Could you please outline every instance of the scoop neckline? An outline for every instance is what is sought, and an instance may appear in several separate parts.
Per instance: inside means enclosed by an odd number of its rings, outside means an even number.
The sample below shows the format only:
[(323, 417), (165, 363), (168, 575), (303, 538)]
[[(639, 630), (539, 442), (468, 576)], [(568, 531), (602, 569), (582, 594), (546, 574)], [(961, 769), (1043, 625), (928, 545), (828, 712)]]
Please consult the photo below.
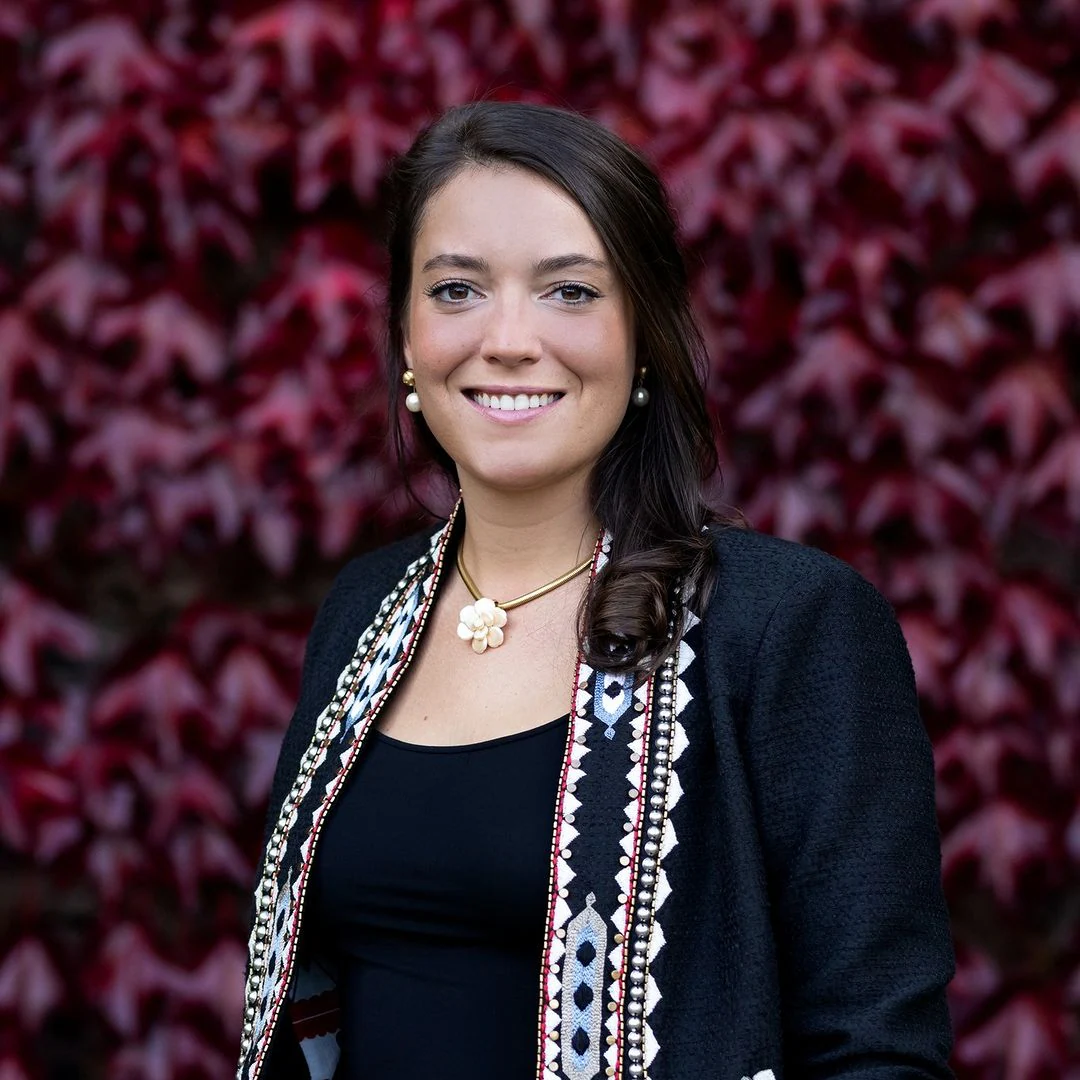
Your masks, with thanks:
[(386, 734), (376, 727), (371, 733), (381, 742), (409, 751), (423, 753), (457, 753), (488, 749), (532, 737), (555, 728), (567, 722), (571, 714), (567, 713), (562, 716), (540, 725), (517, 732), (491, 739), (462, 744), (441, 745), (423, 744), (401, 740)]

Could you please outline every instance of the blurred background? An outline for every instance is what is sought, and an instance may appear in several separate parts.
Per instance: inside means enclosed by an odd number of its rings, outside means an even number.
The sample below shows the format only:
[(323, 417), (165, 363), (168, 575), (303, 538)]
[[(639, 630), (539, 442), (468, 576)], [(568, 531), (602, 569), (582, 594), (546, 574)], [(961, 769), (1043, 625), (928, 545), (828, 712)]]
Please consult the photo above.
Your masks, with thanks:
[(482, 95), (552, 102), (583, 109), (641, 148), (662, 170), (677, 206), (712, 362), (709, 395), (722, 429), (723, 495), (761, 529), (823, 547), (856, 565), (896, 606), (913, 658), (937, 761), (944, 872), (960, 965), (951, 993), (960, 1080), (1076, 1080), (1080, 1073), (1080, 8), (1079, 0), (295, 0), (275, 4), (201, 0), (8, 0), (0, 6), (0, 1080), (228, 1078), (234, 1070), (250, 889), (273, 761), (292, 708), (313, 608), (348, 557), (418, 527), (385, 438), (385, 389), (380, 367), (384, 219), (380, 183), (388, 162), (438, 110)]

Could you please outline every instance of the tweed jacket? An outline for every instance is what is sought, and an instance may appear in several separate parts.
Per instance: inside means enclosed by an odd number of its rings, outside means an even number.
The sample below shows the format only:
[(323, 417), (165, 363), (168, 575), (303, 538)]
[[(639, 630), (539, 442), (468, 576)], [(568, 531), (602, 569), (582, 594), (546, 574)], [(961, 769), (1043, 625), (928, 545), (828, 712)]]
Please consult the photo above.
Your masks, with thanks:
[[(714, 595), (703, 611), (672, 607), (676, 652), (652, 679), (643, 681), (594, 669), (581, 658), (567, 696), (571, 717), (553, 818), (546, 928), (537, 966), (537, 1079), (651, 1078), (655, 1080), (944, 1080), (952, 1039), (944, 991), (954, 964), (942, 889), (931, 749), (919, 717), (912, 667), (896, 618), (882, 595), (849, 566), (819, 551), (741, 528), (713, 530), (719, 571)], [(343, 569), (319, 610), (306, 650), (300, 698), (280, 752), (255, 898), (238, 1077), (242, 1080), (330, 1080), (336, 1067), (338, 1018), (333, 958), (314, 955), (303, 930), (305, 892), (322, 827), (387, 699), (408, 669), (462, 528), (453, 518), (440, 529), (353, 560)], [(592, 574), (602, 569), (611, 539), (598, 543)]]

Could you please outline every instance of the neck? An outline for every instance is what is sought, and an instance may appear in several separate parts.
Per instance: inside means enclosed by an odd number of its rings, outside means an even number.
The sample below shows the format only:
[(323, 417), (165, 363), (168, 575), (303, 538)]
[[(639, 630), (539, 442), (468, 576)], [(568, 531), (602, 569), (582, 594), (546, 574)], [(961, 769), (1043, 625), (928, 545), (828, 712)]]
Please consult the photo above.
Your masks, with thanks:
[(592, 554), (600, 529), (582, 489), (517, 493), (493, 492), (470, 484), (463, 477), (462, 498), (466, 520), (461, 552), (470, 575), (484, 595), (502, 597), (517, 595), (552, 580), (583, 561)]

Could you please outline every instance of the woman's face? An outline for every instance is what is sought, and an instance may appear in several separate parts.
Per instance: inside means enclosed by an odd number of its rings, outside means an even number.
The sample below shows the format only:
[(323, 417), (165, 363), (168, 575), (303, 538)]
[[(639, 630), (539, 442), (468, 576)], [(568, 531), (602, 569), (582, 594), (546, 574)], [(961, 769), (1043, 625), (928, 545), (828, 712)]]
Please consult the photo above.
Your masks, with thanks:
[(502, 490), (534, 490), (574, 479), (585, 480), (619, 426), (628, 405), (634, 377), (634, 326), (629, 302), (599, 238), (584, 212), (562, 190), (525, 169), (471, 166), (462, 170), (429, 201), (415, 243), (408, 311), (404, 325), (406, 362), (413, 371), (424, 417), (436, 439), (456, 463), (463, 487), (471, 482)]

